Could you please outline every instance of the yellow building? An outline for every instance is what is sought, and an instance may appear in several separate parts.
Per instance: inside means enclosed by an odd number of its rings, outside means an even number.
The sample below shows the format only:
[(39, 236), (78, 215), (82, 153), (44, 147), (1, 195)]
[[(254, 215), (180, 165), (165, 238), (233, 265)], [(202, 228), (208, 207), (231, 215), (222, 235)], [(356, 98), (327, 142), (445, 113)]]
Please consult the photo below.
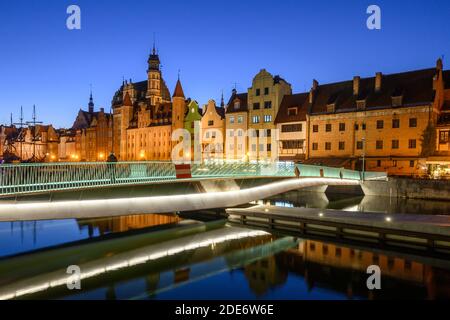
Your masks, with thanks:
[(114, 118), (114, 151), (119, 160), (171, 160), (172, 144), (171, 140), (173, 130), (184, 128), (184, 118), (186, 110), (186, 101), (180, 80), (178, 79), (172, 99), (162, 76), (159, 57), (154, 47), (148, 61), (147, 80), (136, 83), (124, 81), (121, 87), (116, 93), (112, 101)]
[(248, 134), (249, 138), (249, 154), (250, 160), (265, 160), (271, 157), (272, 148), (271, 139), (271, 131), (276, 128), (275, 121), (283, 96), (292, 94), (291, 85), (279, 76), (273, 76), (263, 68), (254, 78), (252, 82), (252, 86), (248, 89), (248, 93), (247, 97), (249, 113), (248, 114), (249, 120), (248, 127), (250, 130)]
[(223, 106), (217, 107), (214, 100), (209, 100), (207, 105), (204, 108), (204, 112), (201, 121), (202, 153), (202, 159), (212, 160), (213, 159), (222, 159), (224, 155), (223, 147), (225, 140), (225, 110)]
[(225, 155), (227, 160), (243, 161), (247, 161), (247, 151), (248, 141), (247, 137), (248, 123), (248, 116), (247, 93), (238, 94), (234, 88), (226, 108), (225, 121), (226, 125), (225, 142)]
[(308, 158), (304, 163), (340, 166), (361, 169), (364, 159), (366, 170), (377, 171), (386, 171), (392, 175), (420, 175), (427, 174), (426, 158), (434, 151), (435, 140), (434, 135), (428, 133), (435, 130), (435, 126), (443, 104), (443, 85), (442, 62), (439, 58), (436, 68), (386, 75), (379, 73), (374, 77), (361, 79), (358, 75), (352, 80), (343, 82), (320, 85), (314, 80), (309, 96), (310, 113), (308, 117)]

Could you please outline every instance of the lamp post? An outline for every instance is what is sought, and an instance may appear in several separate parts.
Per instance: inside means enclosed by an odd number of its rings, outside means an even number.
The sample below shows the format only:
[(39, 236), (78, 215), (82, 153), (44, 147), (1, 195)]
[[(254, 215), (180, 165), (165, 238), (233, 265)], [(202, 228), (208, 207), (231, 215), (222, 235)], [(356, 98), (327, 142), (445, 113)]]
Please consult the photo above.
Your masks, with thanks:
[(366, 144), (366, 140), (364, 136), (362, 139), (363, 146), (362, 163), (362, 181), (366, 180), (365, 179), (365, 158)]

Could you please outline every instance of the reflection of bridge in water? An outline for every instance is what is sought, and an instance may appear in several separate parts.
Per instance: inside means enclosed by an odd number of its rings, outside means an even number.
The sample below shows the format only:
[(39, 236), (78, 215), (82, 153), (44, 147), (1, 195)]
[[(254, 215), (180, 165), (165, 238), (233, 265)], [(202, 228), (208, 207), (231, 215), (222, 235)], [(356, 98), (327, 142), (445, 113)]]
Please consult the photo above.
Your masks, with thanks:
[[(262, 231), (233, 227), (224, 227), (223, 221), (206, 224), (190, 221), (184, 221), (174, 228), (125, 236), (114, 239), (86, 242), (80, 245), (71, 245), (36, 252), (0, 260), (0, 299), (41, 298), (77, 298), (96, 293), (98, 298), (116, 299), (125, 298), (141, 299), (150, 298), (231, 270), (241, 270), (251, 290), (259, 298), (287, 283), (291, 277), (301, 277), (307, 286), (299, 288), (297, 294), (314, 296), (315, 289), (330, 289), (348, 298), (407, 297), (433, 298), (448, 297), (448, 274), (429, 264), (422, 263), (420, 257), (394, 255), (310, 240), (303, 240), (291, 237), (277, 237)], [(371, 293), (365, 286), (366, 268), (372, 264), (379, 264), (383, 271), (383, 289), (380, 295)], [(69, 277), (65, 268), (71, 264), (77, 264), (81, 267), (82, 291), (72, 291), (65, 288)], [(121, 284), (136, 283), (136, 279), (146, 286), (143, 292), (124, 292), (120, 290)], [(199, 298), (206, 294), (214, 296), (214, 292), (199, 292)]]

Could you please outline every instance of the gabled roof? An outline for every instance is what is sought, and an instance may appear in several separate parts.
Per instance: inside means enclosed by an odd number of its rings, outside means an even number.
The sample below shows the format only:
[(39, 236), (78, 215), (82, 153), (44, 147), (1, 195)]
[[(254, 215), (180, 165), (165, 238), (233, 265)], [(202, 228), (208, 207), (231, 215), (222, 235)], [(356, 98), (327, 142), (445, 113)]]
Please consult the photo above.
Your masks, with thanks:
[[(247, 103), (248, 94), (246, 93), (236, 93), (234, 90), (227, 104), (226, 113), (247, 112), (248, 110), (248, 101)], [(239, 107), (235, 109), (235, 102), (239, 100)]]
[(174, 92), (173, 97), (180, 97), (185, 98), (184, 94), (180, 80), (181, 79), (178, 79), (176, 85)]
[[(307, 113), (309, 93), (297, 93), (299, 94), (287, 95), (284, 96), (280, 106), (279, 110), (275, 119), (275, 124), (279, 123), (283, 123), (301, 121), (306, 121), (306, 115)], [(296, 115), (295, 113), (289, 114), (289, 108), (297, 108)]]
[(358, 96), (353, 95), (353, 80), (346, 81), (342, 82), (319, 85), (314, 92), (314, 99), (311, 108), (311, 114), (316, 114), (327, 113), (327, 105), (335, 103), (335, 112), (349, 112), (357, 110), (356, 105), (357, 100), (366, 100), (366, 109), (383, 109), (392, 107), (392, 96), (399, 95), (403, 95), (403, 101), (402, 105), (415, 105), (432, 103), (434, 99), (433, 80), (436, 73), (436, 68), (427, 69), (387, 75), (382, 75), (381, 84), (381, 90), (375, 91), (375, 77), (366, 78), (360, 79), (359, 92)]

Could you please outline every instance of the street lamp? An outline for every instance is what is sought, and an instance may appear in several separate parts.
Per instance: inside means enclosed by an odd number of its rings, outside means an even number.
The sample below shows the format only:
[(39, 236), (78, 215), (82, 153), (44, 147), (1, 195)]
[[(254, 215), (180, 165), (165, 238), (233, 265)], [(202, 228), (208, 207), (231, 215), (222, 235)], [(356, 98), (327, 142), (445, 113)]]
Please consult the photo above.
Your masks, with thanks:
[(366, 140), (364, 136), (362, 139), (363, 146), (362, 161), (362, 181), (366, 180), (365, 179), (365, 158), (366, 144)]

